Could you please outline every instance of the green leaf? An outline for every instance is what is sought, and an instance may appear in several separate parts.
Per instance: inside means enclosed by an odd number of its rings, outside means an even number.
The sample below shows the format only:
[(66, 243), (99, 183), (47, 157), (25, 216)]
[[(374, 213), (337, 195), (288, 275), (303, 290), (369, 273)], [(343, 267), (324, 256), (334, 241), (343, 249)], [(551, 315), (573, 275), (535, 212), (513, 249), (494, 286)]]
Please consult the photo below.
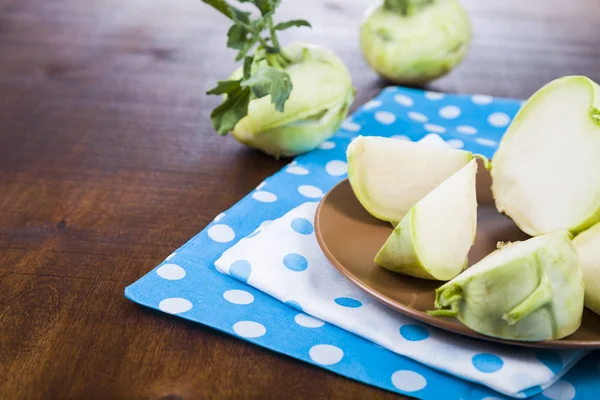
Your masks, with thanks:
[(252, 94), (255, 98), (261, 98), (271, 94), (271, 102), (274, 104), (277, 111), (283, 112), (285, 101), (288, 99), (293, 87), (290, 77), (286, 72), (269, 66), (261, 66), (250, 78), (241, 82), (241, 87), (247, 87), (251, 90)]
[(239, 121), (247, 115), (248, 109), (248, 105), (250, 101), (250, 89), (246, 87), (242, 87), (237, 80), (237, 87), (233, 88), (227, 92), (227, 98), (223, 103), (213, 110), (210, 116), (213, 127), (219, 135), (225, 135), (232, 130)]
[(234, 80), (218, 81), (217, 86), (210, 90), (206, 92), (206, 94), (215, 95), (219, 95), (226, 94), (237, 89), (241, 87), (240, 82), (241, 84), (241, 79), (239, 80)]
[(277, 30), (284, 30), (291, 27), (300, 27), (305, 26), (311, 28), (313, 28), (312, 27), (308, 21), (304, 20), (290, 20), (290, 21), (279, 23), (275, 25), (274, 29)]
[(251, 69), (254, 58), (252, 57), (245, 57), (244, 61), (243, 70), (243, 75), (244, 79), (248, 79), (250, 77), (251, 73)]
[(228, 38), (227, 47), (238, 50), (244, 48), (248, 41), (248, 37), (251, 33), (244, 26), (240, 25), (232, 25), (227, 34)]
[(242, 11), (235, 7), (230, 5), (227, 1), (223, 0), (200, 0), (211, 6), (224, 15), (233, 20), (237, 20), (243, 22), (249, 22), (250, 13)]
[(280, 0), (240, 0), (240, 2), (248, 2), (254, 4), (260, 11), (263, 16), (264, 16), (268, 13), (272, 13), (279, 6)]

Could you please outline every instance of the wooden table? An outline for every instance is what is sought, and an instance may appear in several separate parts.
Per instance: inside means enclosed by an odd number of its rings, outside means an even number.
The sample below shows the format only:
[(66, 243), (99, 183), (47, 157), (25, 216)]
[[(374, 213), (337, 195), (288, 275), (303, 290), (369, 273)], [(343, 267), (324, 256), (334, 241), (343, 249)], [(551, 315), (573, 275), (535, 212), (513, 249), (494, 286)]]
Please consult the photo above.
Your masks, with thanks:
[[(157, 264), (284, 163), (242, 147), (230, 137), (217, 137), (207, 116), (220, 99), (203, 93), (234, 67), (233, 53), (224, 46), (228, 22), (198, 0), (160, 1), (134, 0), (3, 0), (0, 6), (0, 399), (329, 399), (400, 398), (392, 393), (375, 389), (197, 325), (137, 306), (124, 298), (122, 290)], [(474, 26), (474, 40), (465, 61), (450, 75), (432, 84), (431, 89), (524, 98), (548, 81), (561, 75), (585, 74), (600, 82), (600, 3), (596, 0), (563, 1), (559, 0), (463, 0)], [(364, 63), (357, 44), (357, 25), (370, 0), (288, 0), (280, 7), (279, 19), (308, 18), (315, 28), (289, 31), (282, 36), (285, 42), (301, 39), (328, 46), (348, 64), (358, 91), (354, 108), (376, 94), (384, 84)]]

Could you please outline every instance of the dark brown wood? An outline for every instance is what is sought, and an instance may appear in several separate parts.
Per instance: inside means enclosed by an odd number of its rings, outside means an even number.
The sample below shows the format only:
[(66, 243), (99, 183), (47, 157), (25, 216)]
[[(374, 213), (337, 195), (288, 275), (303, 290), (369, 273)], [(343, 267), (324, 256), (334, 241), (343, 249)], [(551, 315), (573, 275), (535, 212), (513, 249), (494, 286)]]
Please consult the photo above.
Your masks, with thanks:
[[(230, 206), (285, 163), (242, 147), (230, 137), (216, 137), (207, 116), (220, 99), (203, 93), (234, 68), (233, 53), (224, 47), (227, 24), (218, 14), (197, 0), (159, 1), (2, 0), (0, 10), (0, 399), (260, 399), (299, 398), (326, 399), (399, 398), (392, 393), (375, 389), (199, 326), (136, 306), (123, 297), (123, 288), (136, 280), (201, 229), (222, 210)], [(465, 61), (453, 73), (431, 85), (434, 90), (479, 93), (524, 98), (551, 79), (568, 74), (585, 74), (600, 82), (600, 3), (594, 0), (563, 1), (559, 0), (464, 0), (474, 26), (474, 40)], [(325, 45), (337, 53), (349, 66), (358, 92), (355, 107), (372, 96), (385, 84), (365, 65), (358, 48), (356, 27), (371, 0), (288, 0), (281, 6), (280, 19), (304, 17), (312, 22), (314, 29), (285, 32), (283, 41), (303, 40)]]

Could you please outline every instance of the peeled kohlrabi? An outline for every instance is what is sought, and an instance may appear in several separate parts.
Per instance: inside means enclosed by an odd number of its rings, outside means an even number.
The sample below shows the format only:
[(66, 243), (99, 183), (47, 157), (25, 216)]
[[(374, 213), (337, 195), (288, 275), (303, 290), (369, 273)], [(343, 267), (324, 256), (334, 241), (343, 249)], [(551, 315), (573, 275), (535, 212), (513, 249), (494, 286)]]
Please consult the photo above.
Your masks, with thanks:
[(358, 136), (347, 147), (348, 179), (355, 195), (364, 208), (376, 218), (395, 224), (403, 219), (409, 210), (422, 198), (451, 175), (459, 170), (475, 157), (472, 153), (462, 150), (428, 146), (423, 144), (376, 136)]
[(563, 338), (575, 332), (581, 324), (584, 299), (584, 285), (582, 271), (577, 253), (571, 241), (572, 235), (567, 231), (557, 231), (520, 242), (511, 243), (504, 245), (436, 290), (435, 306), (438, 310), (428, 312), (432, 315), (446, 317), (456, 317), (467, 326), (479, 333), (498, 338), (523, 341), (537, 341)]
[(363, 55), (370, 66), (380, 75), (389, 80), (402, 84), (423, 84), (447, 74), (461, 61), (467, 50), (471, 39), (471, 25), (466, 13), (458, 0), (383, 0), (368, 10), (360, 28), (360, 42)]
[(492, 170), (492, 189), (498, 210), (509, 216), (523, 231), (532, 236), (559, 230), (568, 230), (574, 234), (584, 230), (600, 220), (600, 86), (588, 78), (581, 76), (567, 76), (552, 81), (540, 89), (526, 101), (505, 133), (494, 156)]
[(477, 217), (477, 200), (475, 183), (477, 168), (477, 160), (473, 159), (465, 166), (445, 180), (419, 201), (400, 222), (375, 257), (375, 262), (386, 269), (420, 278), (447, 281), (455, 277), (467, 267), (468, 253), (475, 240)]
[(585, 288), (585, 306), (596, 313), (600, 315), (600, 223), (598, 223), (591, 228), (581, 233), (574, 238), (573, 243), (579, 255), (584, 278)]
[[(235, 139), (244, 144), (276, 157), (297, 155), (313, 149), (336, 132), (346, 116), (355, 94), (350, 75), (346, 67), (334, 53), (322, 47), (299, 43), (289, 46), (280, 46), (276, 32), (290, 27), (311, 26), (307, 21), (293, 20), (277, 24), (273, 23), (273, 14), (280, 0), (240, 0), (240, 2), (252, 3), (261, 14), (253, 20), (251, 13), (232, 6), (226, 0), (202, 0), (232, 20), (233, 24), (228, 33), (228, 47), (238, 50), (236, 60), (244, 63), (225, 81), (221, 81), (207, 94), (222, 95), (224, 100), (211, 114), (212, 125), (220, 136), (231, 132)], [(254, 53), (249, 52), (256, 46)]]

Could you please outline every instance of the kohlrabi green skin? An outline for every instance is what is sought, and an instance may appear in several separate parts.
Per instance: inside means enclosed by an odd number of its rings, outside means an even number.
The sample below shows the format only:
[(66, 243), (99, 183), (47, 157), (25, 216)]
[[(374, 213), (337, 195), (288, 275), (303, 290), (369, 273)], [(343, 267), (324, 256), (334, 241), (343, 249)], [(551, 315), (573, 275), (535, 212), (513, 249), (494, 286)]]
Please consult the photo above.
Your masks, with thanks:
[(390, 221), (395, 227), (416, 203), (447, 178), (469, 163), (476, 156), (470, 152), (451, 148), (432, 147), (424, 144), (376, 136), (359, 136), (353, 140), (347, 148), (348, 178), (354, 194), (365, 209), (374, 217), (384, 221)]
[(387, 79), (400, 84), (423, 84), (441, 77), (451, 71), (463, 58), (471, 41), (471, 26), (468, 16), (458, 0), (410, 0), (390, 1), (386, 0), (369, 9), (360, 27), (360, 43), (363, 54), (367, 62), (378, 74)]
[[(330, 50), (310, 44), (298, 43), (283, 48), (291, 63), (285, 70), (289, 74), (293, 87), (283, 112), (278, 112), (271, 102), (270, 96), (251, 100), (248, 109), (248, 114), (237, 123), (232, 132), (235, 139), (244, 144), (274, 156), (292, 156), (312, 150), (336, 132), (347, 115), (355, 93), (349, 72), (340, 59)], [(236, 70), (231, 79), (238, 79), (242, 74), (242, 68)]]
[(571, 241), (572, 235), (566, 231), (558, 231), (519, 242), (504, 245), (436, 290), (435, 307), (439, 310), (428, 312), (433, 315), (445, 317), (456, 317), (471, 329), (482, 334), (502, 339), (524, 341), (537, 341), (561, 339), (575, 332), (580, 327), (584, 304), (584, 284), (582, 271), (577, 253)]
[(491, 173), (493, 194), (498, 210), (509, 216), (527, 234), (534, 236), (558, 230), (568, 230), (575, 235), (600, 221), (600, 86), (585, 76), (567, 76), (549, 82), (529, 98), (519, 111), (501, 139), (498, 149), (494, 155)]
[(392, 271), (425, 279), (447, 281), (455, 277), (466, 268), (468, 261), (468, 253), (475, 240), (477, 220), (477, 204), (476, 185), (477, 159), (473, 159), (465, 166), (445, 180), (419, 201), (400, 222), (377, 254), (374, 261), (379, 265)]
[(600, 316), (600, 223), (597, 224), (576, 236), (573, 243), (579, 255), (584, 277), (585, 289), (585, 306)]

